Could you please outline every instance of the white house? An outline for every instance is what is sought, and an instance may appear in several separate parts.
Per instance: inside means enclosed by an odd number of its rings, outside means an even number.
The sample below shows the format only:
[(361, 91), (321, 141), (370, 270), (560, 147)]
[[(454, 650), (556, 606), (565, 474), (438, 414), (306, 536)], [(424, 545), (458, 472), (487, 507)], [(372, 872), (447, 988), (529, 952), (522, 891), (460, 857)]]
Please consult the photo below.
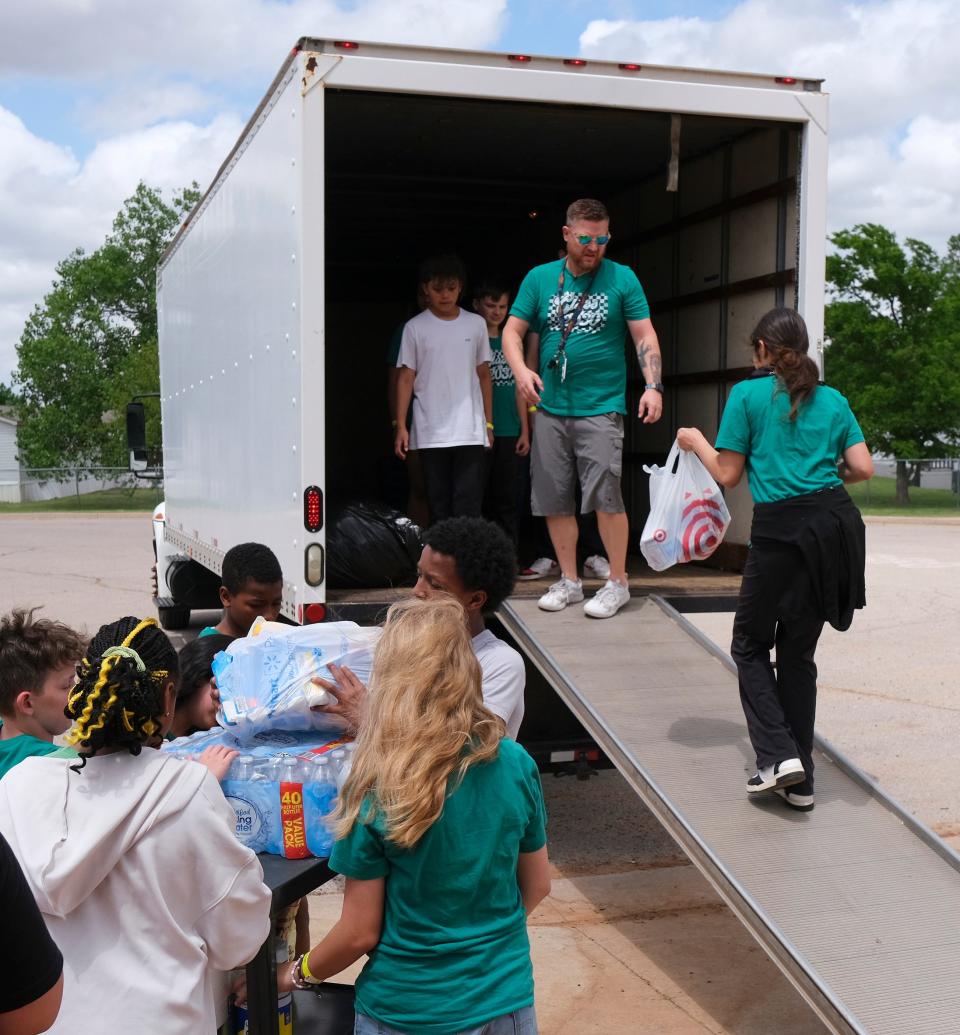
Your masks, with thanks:
[(12, 407), (0, 407), (0, 502), (21, 502), (21, 479), (17, 445), (17, 423)]

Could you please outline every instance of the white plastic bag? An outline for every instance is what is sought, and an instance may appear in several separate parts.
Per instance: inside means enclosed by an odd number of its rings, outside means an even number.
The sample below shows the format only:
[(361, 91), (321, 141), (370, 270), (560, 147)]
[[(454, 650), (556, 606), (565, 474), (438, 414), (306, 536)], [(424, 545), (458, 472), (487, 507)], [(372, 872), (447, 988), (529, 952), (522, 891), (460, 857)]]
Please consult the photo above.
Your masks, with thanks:
[(212, 660), (221, 702), (218, 721), (246, 742), (260, 731), (340, 730), (344, 727), (343, 719), (311, 711), (311, 707), (331, 703), (330, 695), (310, 681), (314, 676), (333, 679), (327, 667), (330, 662), (349, 667), (364, 684), (369, 682), (374, 647), (382, 630), (378, 628), (362, 628), (352, 622), (331, 622), (300, 627), (268, 622), (258, 617), (246, 637), (235, 640)]
[(662, 571), (676, 564), (707, 558), (717, 549), (731, 520), (730, 514), (718, 486), (697, 456), (691, 451), (682, 451), (675, 441), (664, 467), (644, 466), (644, 471), (649, 474), (650, 512), (641, 537), (641, 552), (652, 569)]

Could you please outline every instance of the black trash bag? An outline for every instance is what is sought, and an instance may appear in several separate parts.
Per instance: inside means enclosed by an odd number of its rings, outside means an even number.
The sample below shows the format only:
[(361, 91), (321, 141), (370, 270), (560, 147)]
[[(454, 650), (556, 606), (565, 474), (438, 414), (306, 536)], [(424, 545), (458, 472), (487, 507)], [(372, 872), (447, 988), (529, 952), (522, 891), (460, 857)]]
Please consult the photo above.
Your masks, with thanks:
[(347, 504), (333, 514), (329, 521), (326, 540), (327, 545), (328, 585), (332, 588), (379, 588), (414, 584), (417, 578), (417, 567), (423, 547), (422, 530), (401, 512), (381, 504), (357, 501)]

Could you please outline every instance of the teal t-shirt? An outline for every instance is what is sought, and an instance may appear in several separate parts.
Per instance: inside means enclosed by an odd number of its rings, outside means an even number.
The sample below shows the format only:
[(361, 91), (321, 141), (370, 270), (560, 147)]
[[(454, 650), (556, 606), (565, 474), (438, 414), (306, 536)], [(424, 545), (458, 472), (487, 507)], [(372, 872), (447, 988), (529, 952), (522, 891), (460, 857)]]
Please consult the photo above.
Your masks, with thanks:
[(412, 849), (400, 849), (385, 839), (382, 815), (368, 824), (358, 822), (348, 836), (334, 845), (330, 859), (331, 869), (359, 880), (386, 877), (385, 912), (381, 938), (356, 982), (356, 1010), (392, 1028), (421, 1035), (446, 1035), (477, 1027), (496, 1017), (533, 1004), (534, 992), (526, 918), (516, 874), (519, 853), (535, 852), (544, 846), (546, 816), (539, 776), (532, 758), (512, 740), (503, 739), (496, 759), (470, 767), (459, 785), (453, 786), (440, 817)]
[(539, 372), (544, 383), (540, 406), (551, 413), (563, 416), (590, 416), (611, 412), (626, 413), (626, 367), (625, 344), (628, 320), (647, 319), (651, 313), (640, 281), (629, 267), (603, 258), (566, 346), (567, 367), (565, 380), (561, 381), (561, 369), (548, 367), (558, 350), (563, 323), (572, 317), (581, 295), (590, 283), (591, 272), (575, 278), (566, 265), (566, 260), (557, 260), (534, 268), (524, 278), (510, 311), (515, 316), (540, 329)]
[(773, 376), (752, 378), (734, 385), (724, 409), (715, 447), (745, 454), (748, 481), (755, 503), (769, 503), (842, 484), (836, 467), (844, 450), (865, 439), (845, 397), (834, 389), (823, 385), (815, 388), (810, 398), (801, 405), (795, 421), (789, 421), (790, 401), (783, 383)]
[(55, 755), (59, 757), (78, 757), (73, 749), (66, 747), (61, 747), (53, 743), (39, 739), (27, 734), (22, 734), (15, 737), (0, 740), (0, 779), (16, 765), (27, 758), (36, 756)]
[(516, 385), (513, 373), (503, 353), (501, 337), (490, 338), (490, 346), (493, 358), (490, 368), (492, 383), (494, 433), (496, 437), (517, 437), (520, 433), (520, 420), (517, 408)]

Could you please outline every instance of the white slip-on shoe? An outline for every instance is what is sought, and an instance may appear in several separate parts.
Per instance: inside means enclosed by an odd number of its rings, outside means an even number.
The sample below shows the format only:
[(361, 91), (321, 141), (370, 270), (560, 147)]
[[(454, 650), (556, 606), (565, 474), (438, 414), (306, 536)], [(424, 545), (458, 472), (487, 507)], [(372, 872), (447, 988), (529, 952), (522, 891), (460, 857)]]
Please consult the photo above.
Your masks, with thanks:
[(798, 758), (790, 758), (769, 766), (760, 768), (755, 775), (747, 781), (747, 793), (756, 793), (770, 791), (804, 782), (806, 777), (802, 764)]
[(575, 582), (565, 577), (562, 578), (549, 587), (548, 591), (539, 598), (538, 605), (541, 609), (548, 611), (561, 611), (570, 604), (583, 600), (582, 584), (579, 580)]
[(591, 555), (584, 560), (584, 576), (606, 580), (610, 578), (611, 571), (609, 562), (606, 557), (599, 555)]
[(629, 588), (616, 581), (608, 579), (604, 586), (584, 605), (584, 611), (587, 616), (595, 618), (608, 618), (613, 616), (630, 601)]

